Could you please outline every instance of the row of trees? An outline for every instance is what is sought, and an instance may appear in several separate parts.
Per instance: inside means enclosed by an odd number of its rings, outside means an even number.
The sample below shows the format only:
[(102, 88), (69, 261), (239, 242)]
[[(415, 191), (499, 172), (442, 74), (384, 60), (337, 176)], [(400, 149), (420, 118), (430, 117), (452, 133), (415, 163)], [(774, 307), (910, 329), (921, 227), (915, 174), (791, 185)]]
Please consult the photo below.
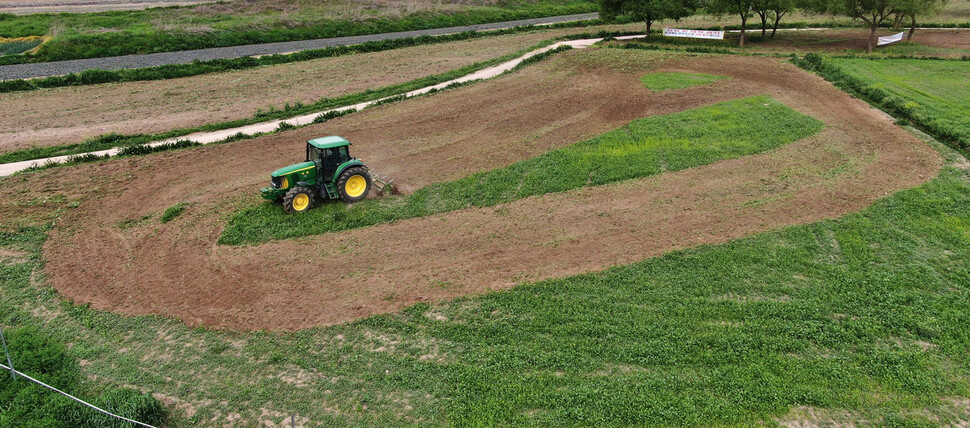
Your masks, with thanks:
[(748, 21), (757, 15), (761, 22), (761, 36), (765, 37), (770, 22), (771, 26), (771, 39), (775, 36), (780, 20), (793, 11), (802, 10), (814, 13), (824, 13), (846, 16), (864, 21), (870, 30), (868, 45), (868, 52), (872, 52), (876, 39), (876, 31), (887, 19), (891, 19), (897, 29), (906, 18), (910, 21), (909, 39), (917, 26), (917, 17), (935, 13), (941, 10), (947, 0), (599, 0), (601, 18), (612, 19), (620, 15), (628, 15), (637, 20), (645, 22), (648, 36), (654, 22), (664, 20), (677, 20), (703, 11), (715, 15), (731, 15), (741, 17), (740, 47), (745, 44)]

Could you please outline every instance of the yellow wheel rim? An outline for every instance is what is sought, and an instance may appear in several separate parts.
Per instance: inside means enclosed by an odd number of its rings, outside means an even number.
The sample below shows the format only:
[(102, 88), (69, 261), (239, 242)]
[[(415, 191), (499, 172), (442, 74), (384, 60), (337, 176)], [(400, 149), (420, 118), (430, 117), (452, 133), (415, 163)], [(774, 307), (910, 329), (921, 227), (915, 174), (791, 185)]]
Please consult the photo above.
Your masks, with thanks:
[(301, 211), (306, 210), (310, 203), (310, 198), (306, 193), (302, 193), (297, 195), (293, 199), (292, 204), (295, 211)]
[(345, 191), (348, 196), (355, 198), (363, 195), (367, 187), (367, 183), (365, 178), (360, 175), (354, 175), (347, 180), (345, 186)]

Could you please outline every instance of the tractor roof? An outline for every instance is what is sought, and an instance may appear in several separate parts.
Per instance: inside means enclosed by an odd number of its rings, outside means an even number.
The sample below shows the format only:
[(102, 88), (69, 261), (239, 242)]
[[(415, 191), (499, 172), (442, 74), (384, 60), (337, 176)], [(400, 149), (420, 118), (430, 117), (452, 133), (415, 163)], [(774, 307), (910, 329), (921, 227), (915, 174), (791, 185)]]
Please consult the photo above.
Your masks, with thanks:
[(347, 146), (352, 144), (343, 138), (338, 136), (328, 136), (325, 137), (308, 140), (309, 144), (317, 148), (323, 149), (339, 147), (343, 146)]

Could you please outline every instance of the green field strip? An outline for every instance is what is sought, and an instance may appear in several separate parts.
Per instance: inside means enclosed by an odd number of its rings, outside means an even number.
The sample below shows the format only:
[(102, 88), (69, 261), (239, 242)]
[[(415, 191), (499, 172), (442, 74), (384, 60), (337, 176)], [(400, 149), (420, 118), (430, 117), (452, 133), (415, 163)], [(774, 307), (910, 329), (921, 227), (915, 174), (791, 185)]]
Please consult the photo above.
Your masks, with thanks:
[(300, 215), (285, 215), (280, 206), (269, 203), (242, 209), (231, 218), (219, 242), (230, 245), (253, 244), (273, 240), (321, 234), (474, 207), (491, 206), (527, 197), (645, 177), (668, 171), (682, 170), (718, 161), (767, 151), (811, 135), (824, 127), (820, 121), (797, 112), (765, 95), (731, 101), (677, 113), (635, 120), (621, 128), (584, 141), (497, 169), (472, 175), (458, 180), (430, 185), (410, 195), (367, 200), (349, 207), (343, 204), (326, 204)]
[(648, 73), (640, 78), (640, 82), (647, 88), (654, 92), (676, 89), (681, 89), (711, 83), (728, 77), (722, 76), (698, 73), (666, 72)]
[(944, 139), (957, 140), (964, 149), (970, 148), (970, 61), (927, 60), (917, 59), (897, 59), (879, 60), (834, 58), (829, 60), (843, 72), (858, 80), (864, 95), (904, 116)]

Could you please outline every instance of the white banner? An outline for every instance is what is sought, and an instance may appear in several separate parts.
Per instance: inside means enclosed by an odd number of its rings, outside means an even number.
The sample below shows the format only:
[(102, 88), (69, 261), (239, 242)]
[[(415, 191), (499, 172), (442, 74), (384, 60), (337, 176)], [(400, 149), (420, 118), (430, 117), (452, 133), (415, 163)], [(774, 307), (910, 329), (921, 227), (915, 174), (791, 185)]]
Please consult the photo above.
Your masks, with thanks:
[(879, 37), (878, 40), (877, 46), (879, 46), (896, 42), (903, 40), (904, 32), (899, 33), (894, 35), (889, 36)]
[(667, 37), (685, 37), (690, 38), (713, 39), (724, 39), (724, 31), (691, 30), (682, 29), (664, 28), (663, 35)]

